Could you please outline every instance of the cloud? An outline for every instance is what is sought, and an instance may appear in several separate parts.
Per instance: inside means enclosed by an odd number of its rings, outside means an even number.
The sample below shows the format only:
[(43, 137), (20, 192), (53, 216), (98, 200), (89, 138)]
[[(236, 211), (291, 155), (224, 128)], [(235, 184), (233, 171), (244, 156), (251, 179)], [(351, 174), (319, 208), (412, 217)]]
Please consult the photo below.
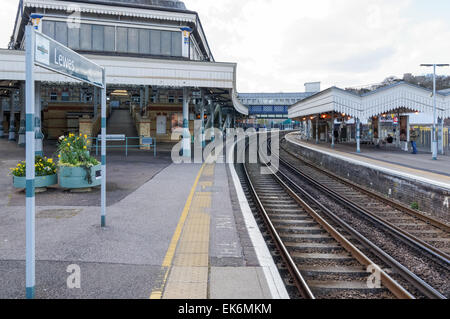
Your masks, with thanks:
[(0, 24), (2, 32), (0, 32), (0, 48), (7, 48), (13, 31), (16, 16), (18, 8), (19, 0), (2, 0), (2, 10), (0, 10)]
[[(302, 91), (304, 82), (321, 81), (324, 88), (334, 85), (345, 87), (376, 83), (391, 75), (401, 76), (405, 73), (426, 73), (431, 71), (420, 67), (420, 63), (450, 63), (450, 21), (447, 17), (449, 1), (435, 0), (432, 6), (424, 6), (423, 0), (317, 0), (313, 1), (307, 0), (184, 0), (187, 8), (198, 12), (216, 61), (238, 62), (238, 91), (243, 92), (259, 92)], [(19, 0), (3, 0), (0, 15), (2, 31), (0, 38), (1, 47), (7, 47), (13, 28)], [(440, 74), (450, 74), (450, 68), (440, 70)]]
[[(238, 90), (242, 92), (251, 91), (303, 91), (303, 83), (310, 81), (322, 81), (322, 88), (336, 85), (345, 87), (376, 83), (391, 75), (401, 76), (408, 72), (419, 73), (428, 71), (419, 67), (420, 63), (431, 61), (449, 61), (450, 43), (450, 23), (445, 14), (436, 16), (432, 21), (429, 15), (421, 15), (418, 8), (420, 1), (412, 0), (339, 0), (318, 0), (314, 1), (298, 0), (275, 1), (271, 0), (226, 0), (220, 1), (184, 0), (188, 8), (198, 11), (215, 57), (217, 61), (233, 61), (238, 63)], [(433, 10), (439, 12), (439, 4)]]

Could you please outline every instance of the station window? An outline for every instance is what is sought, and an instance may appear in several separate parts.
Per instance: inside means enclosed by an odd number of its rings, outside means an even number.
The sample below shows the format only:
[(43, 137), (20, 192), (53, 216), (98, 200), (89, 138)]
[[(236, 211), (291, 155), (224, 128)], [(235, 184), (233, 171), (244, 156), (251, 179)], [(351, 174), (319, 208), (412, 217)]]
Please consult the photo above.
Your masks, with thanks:
[(128, 50), (128, 35), (127, 28), (119, 27), (117, 29), (117, 51), (120, 52), (126, 53)]
[(93, 25), (92, 28), (92, 49), (95, 51), (103, 51), (104, 49), (104, 26), (98, 25)]
[(92, 26), (87, 24), (81, 24), (80, 29), (80, 49), (83, 50), (89, 51), (92, 50)]
[(57, 41), (65, 46), (69, 45), (68, 44), (68, 32), (67, 23), (63, 22), (56, 22), (55, 25), (55, 40)]
[(43, 33), (69, 47), (76, 50), (106, 52), (134, 53), (145, 54), (171, 56), (182, 56), (182, 34), (178, 31), (154, 30), (146, 29), (97, 25), (82, 23), (79, 28), (69, 28), (65, 22), (43, 21)]
[(139, 53), (139, 30), (134, 28), (128, 28), (128, 52), (131, 53)]
[(168, 99), (168, 103), (175, 103), (175, 99), (174, 96), (169, 96)]
[(183, 103), (183, 96), (179, 96), (178, 99), (178, 103)]
[(51, 92), (50, 95), (50, 100), (52, 101), (56, 101), (58, 97), (57, 93), (55, 92)]
[(154, 94), (152, 95), (151, 96), (151, 102), (153, 103), (157, 103), (157, 96), (158, 95)]
[(69, 101), (70, 95), (69, 97), (69, 93), (68, 91), (64, 91), (63, 93), (62, 91), (61, 100), (64, 101)]

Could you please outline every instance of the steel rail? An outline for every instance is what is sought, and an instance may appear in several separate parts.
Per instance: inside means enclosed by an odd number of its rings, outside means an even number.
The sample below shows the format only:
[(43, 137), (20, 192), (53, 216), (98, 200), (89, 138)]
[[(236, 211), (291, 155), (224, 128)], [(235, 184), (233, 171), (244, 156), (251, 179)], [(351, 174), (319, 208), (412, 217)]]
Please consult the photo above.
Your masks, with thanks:
[(306, 165), (313, 168), (318, 170), (329, 177), (337, 180), (342, 183), (378, 200), (403, 212), (441, 229), (447, 232), (450, 232), (450, 226), (443, 222), (437, 219), (430, 216), (425, 215), (403, 204), (393, 200), (385, 197), (363, 186), (359, 185), (321, 167), (317, 166), (305, 159), (301, 158), (296, 154), (284, 148), (283, 149), (284, 151), (294, 157), (301, 161)]
[(281, 238), (278, 233), (270, 219), (270, 218), (263, 205), (250, 178), (250, 175), (247, 169), (245, 164), (243, 164), (245, 178), (247, 182), (252, 196), (255, 201), (260, 212), (268, 229), (270, 234), (276, 245), (281, 254), (281, 255), (287, 266), (288, 270), (292, 277), (297, 288), (301, 294), (303, 298), (308, 299), (316, 299), (306, 282), (289, 253)]
[[(272, 170), (274, 179), (289, 193), (289, 195), (299, 204), (337, 241), (359, 262), (363, 265), (367, 267), (371, 265), (379, 272), (381, 281), (389, 291), (391, 291), (398, 299), (415, 299), (413, 295), (412, 295), (377, 265), (373, 262), (363, 253), (347, 239), (342, 235), (303, 200), (266, 164), (267, 167)], [(341, 220), (336, 219), (337, 222), (341, 227), (344, 222)]]
[[(425, 295), (430, 298), (439, 299), (445, 299), (447, 298), (400, 263), (358, 232), (326, 207), (310, 194), (301, 187), (285, 174), (280, 171), (276, 172), (281, 175), (300, 193), (317, 206), (318, 206), (323, 213), (346, 230), (349, 234), (360, 242), (364, 246), (376, 254), (378, 258), (379, 258), (396, 270), (401, 276)], [(286, 162), (280, 157), (278, 157), (281, 163), (285, 165)], [(294, 168), (294, 172), (299, 173), (302, 177), (304, 174)], [(309, 176), (307, 180), (311, 180)], [(292, 166), (288, 164), (287, 167)]]
[(339, 201), (349, 208), (367, 217), (371, 220), (385, 227), (399, 239), (405, 242), (411, 246), (427, 253), (435, 258), (445, 267), (449, 267), (450, 263), (450, 256), (446, 253), (431, 245), (393, 224), (377, 216), (373, 213), (353, 201), (345, 196), (328, 187), (323, 185), (307, 174), (301, 171), (291, 164), (280, 158), (279, 159), (281, 163), (301, 176), (316, 187), (320, 189), (324, 192), (332, 196), (335, 200)]

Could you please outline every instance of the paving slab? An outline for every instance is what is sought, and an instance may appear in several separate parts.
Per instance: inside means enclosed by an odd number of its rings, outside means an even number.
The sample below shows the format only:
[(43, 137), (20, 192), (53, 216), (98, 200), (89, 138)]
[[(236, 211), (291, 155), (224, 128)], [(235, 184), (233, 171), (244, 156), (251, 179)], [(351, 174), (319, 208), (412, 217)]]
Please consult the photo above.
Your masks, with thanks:
[(210, 299), (268, 299), (272, 298), (262, 267), (212, 267), (210, 273)]

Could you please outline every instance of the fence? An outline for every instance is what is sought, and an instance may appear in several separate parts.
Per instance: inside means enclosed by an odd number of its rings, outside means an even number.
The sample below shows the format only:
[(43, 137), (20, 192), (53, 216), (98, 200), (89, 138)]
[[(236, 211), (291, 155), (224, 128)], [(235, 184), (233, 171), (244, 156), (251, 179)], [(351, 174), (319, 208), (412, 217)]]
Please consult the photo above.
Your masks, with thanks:
[[(414, 127), (414, 129), (419, 131), (419, 137), (417, 141), (417, 146), (420, 150), (425, 151), (431, 152), (432, 129), (433, 128), (427, 127)], [(450, 154), (450, 128), (446, 127), (445, 126), (443, 133), (444, 154)]]
[[(146, 147), (153, 148), (154, 157), (156, 157), (156, 140), (153, 138), (141, 136), (139, 137), (127, 137), (124, 135), (107, 135), (107, 142), (125, 142), (125, 145), (106, 145), (106, 149), (121, 148), (125, 148), (125, 155), (128, 156), (128, 149)], [(95, 148), (96, 154), (98, 157), (99, 149), (101, 146), (101, 136), (99, 135), (98, 137), (94, 137), (88, 138), (92, 141), (91, 145), (91, 149)], [(137, 145), (129, 143), (129, 140), (137, 140), (141, 141)]]

